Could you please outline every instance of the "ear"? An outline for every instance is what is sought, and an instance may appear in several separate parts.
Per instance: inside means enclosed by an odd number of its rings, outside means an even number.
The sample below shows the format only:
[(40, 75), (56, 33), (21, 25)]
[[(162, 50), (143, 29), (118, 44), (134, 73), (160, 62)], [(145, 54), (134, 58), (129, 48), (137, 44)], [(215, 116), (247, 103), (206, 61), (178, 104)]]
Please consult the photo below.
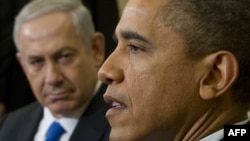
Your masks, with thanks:
[(26, 69), (25, 65), (23, 61), (23, 57), (21, 53), (19, 52), (17, 52), (16, 55), (17, 60), (21, 66), (23, 70), (25, 73), (26, 75)]
[(99, 32), (97, 32), (94, 34), (93, 41), (92, 50), (95, 61), (97, 66), (100, 67), (102, 64), (104, 60), (105, 56), (105, 38), (103, 34)]
[(225, 93), (237, 78), (239, 71), (238, 66), (239, 68), (238, 63), (234, 55), (229, 52), (225, 51), (220, 51), (209, 55), (203, 59), (203, 64), (205, 68), (205, 72), (200, 82), (200, 89), (199, 89), (201, 97), (206, 100), (215, 98), (220, 96)]

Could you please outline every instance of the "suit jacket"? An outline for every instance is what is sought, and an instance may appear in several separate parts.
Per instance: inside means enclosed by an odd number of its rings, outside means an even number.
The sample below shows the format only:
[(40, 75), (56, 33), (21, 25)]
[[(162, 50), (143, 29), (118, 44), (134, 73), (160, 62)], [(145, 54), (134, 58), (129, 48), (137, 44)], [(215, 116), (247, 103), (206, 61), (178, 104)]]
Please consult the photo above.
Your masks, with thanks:
[[(105, 117), (105, 113), (108, 107), (105, 103), (102, 96), (106, 89), (106, 85), (102, 85), (101, 87), (88, 106), (84, 113), (80, 118), (78, 123), (70, 138), (70, 141), (108, 141), (109, 137), (110, 127), (106, 118)], [(33, 141), (35, 135), (39, 125), (39, 123), (43, 115), (43, 108), (38, 102), (34, 102), (16, 111), (12, 112), (5, 117), (1, 122), (0, 127), (0, 141)]]

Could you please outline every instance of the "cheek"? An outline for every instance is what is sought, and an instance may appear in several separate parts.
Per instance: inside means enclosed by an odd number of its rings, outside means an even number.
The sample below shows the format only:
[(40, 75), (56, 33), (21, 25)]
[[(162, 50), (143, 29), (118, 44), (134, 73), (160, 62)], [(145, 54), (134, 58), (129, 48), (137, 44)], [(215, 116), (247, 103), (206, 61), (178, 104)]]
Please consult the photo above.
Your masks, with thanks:
[[(64, 74), (68, 76), (67, 77), (68, 81), (70, 81), (69, 83), (75, 87), (79, 93), (80, 95), (83, 91), (86, 96), (92, 94), (92, 90), (94, 89), (97, 78), (97, 74), (96, 70), (94, 70), (92, 66), (87, 64), (81, 63), (80, 63), (72, 67)], [(89, 67), (86, 67), (87, 66)]]
[(85, 64), (85, 60), (80, 58), (73, 62), (70, 66), (65, 66), (65, 67), (61, 69), (65, 77), (67, 77), (68, 81), (79, 88), (82, 84), (84, 86), (88, 78), (87, 79), (88, 73), (86, 66), (88, 65)]
[[(170, 111), (176, 107), (171, 105), (176, 105), (176, 101), (181, 102), (184, 93), (186, 89), (185, 87), (188, 87), (188, 83), (186, 83), (191, 81), (182, 80), (186, 74), (178, 73), (177, 69), (183, 72), (185, 68), (180, 68), (180, 65), (176, 65), (170, 62), (168, 63), (158, 63), (152, 62), (145, 65), (139, 67), (135, 67), (131, 66), (128, 70), (126, 75), (127, 88), (128, 94), (133, 107), (134, 113), (140, 112), (140, 114), (160, 114), (159, 111), (166, 111), (166, 110)], [(148, 65), (152, 63), (154, 65)], [(138, 64), (133, 66), (139, 66)]]
[[(161, 94), (164, 94), (165, 92), (164, 86), (162, 81), (165, 81), (163, 76), (154, 74), (159, 70), (155, 70), (155, 67), (137, 67), (139, 68), (128, 69), (132, 71), (127, 71), (127, 74), (125, 74), (127, 80), (124, 82), (127, 82), (126, 85), (129, 97), (135, 113), (137, 112), (137, 110), (142, 113), (146, 113), (144, 111), (148, 112), (147, 113), (152, 112), (155, 110), (150, 111), (149, 107), (150, 108), (157, 108), (153, 105), (159, 104), (158, 103), (161, 99)], [(145, 106), (146, 107), (148, 108), (146, 110)]]
[(149, 72), (145, 71), (145, 72), (137, 74), (130, 73), (129, 77), (131, 79), (126, 81), (130, 82), (132, 82), (127, 84), (128, 95), (130, 99), (131, 105), (131, 116), (130, 116), (132, 123), (137, 125), (136, 127), (139, 133), (149, 132), (158, 128), (162, 126), (162, 125), (165, 121), (162, 119), (167, 119), (166, 116), (166, 104), (168, 104), (167, 99), (167, 94), (164, 89), (162, 85), (158, 85), (157, 83), (159, 83), (164, 80), (159, 80), (156, 76)]

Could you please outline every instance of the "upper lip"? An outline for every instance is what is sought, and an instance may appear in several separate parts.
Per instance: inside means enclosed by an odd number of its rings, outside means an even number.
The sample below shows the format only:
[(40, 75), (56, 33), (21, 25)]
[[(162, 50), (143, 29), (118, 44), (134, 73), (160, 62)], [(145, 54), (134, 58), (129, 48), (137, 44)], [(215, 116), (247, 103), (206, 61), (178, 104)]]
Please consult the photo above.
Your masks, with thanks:
[(126, 105), (120, 101), (113, 97), (109, 95), (106, 95), (106, 93), (103, 97), (105, 102), (110, 106), (113, 107), (119, 108), (126, 107)]

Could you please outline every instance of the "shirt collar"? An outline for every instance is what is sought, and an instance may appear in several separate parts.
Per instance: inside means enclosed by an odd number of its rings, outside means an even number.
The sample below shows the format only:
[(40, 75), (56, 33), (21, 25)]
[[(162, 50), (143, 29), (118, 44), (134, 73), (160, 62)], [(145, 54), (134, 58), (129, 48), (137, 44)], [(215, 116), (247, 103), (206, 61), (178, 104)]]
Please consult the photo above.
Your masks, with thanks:
[[(224, 136), (224, 129), (221, 129), (215, 132), (200, 140), (201, 141), (217, 141), (223, 138)], [(249, 117), (248, 119), (235, 123), (234, 125), (241, 125), (245, 124), (249, 121), (250, 121)]]
[(97, 92), (101, 86), (101, 82), (98, 80), (97, 84), (96, 84), (92, 98), (78, 110), (76, 111), (74, 115), (71, 116), (73, 117), (65, 117), (58, 119), (56, 119), (48, 108), (49, 107), (44, 107), (43, 114), (43, 119), (46, 119), (44, 124), (46, 124), (45, 126), (49, 127), (52, 123), (52, 122), (57, 121), (59, 122), (66, 131), (66, 132), (71, 133), (72, 133), (78, 122), (78, 120), (82, 114), (85, 110), (87, 106), (91, 100)]

